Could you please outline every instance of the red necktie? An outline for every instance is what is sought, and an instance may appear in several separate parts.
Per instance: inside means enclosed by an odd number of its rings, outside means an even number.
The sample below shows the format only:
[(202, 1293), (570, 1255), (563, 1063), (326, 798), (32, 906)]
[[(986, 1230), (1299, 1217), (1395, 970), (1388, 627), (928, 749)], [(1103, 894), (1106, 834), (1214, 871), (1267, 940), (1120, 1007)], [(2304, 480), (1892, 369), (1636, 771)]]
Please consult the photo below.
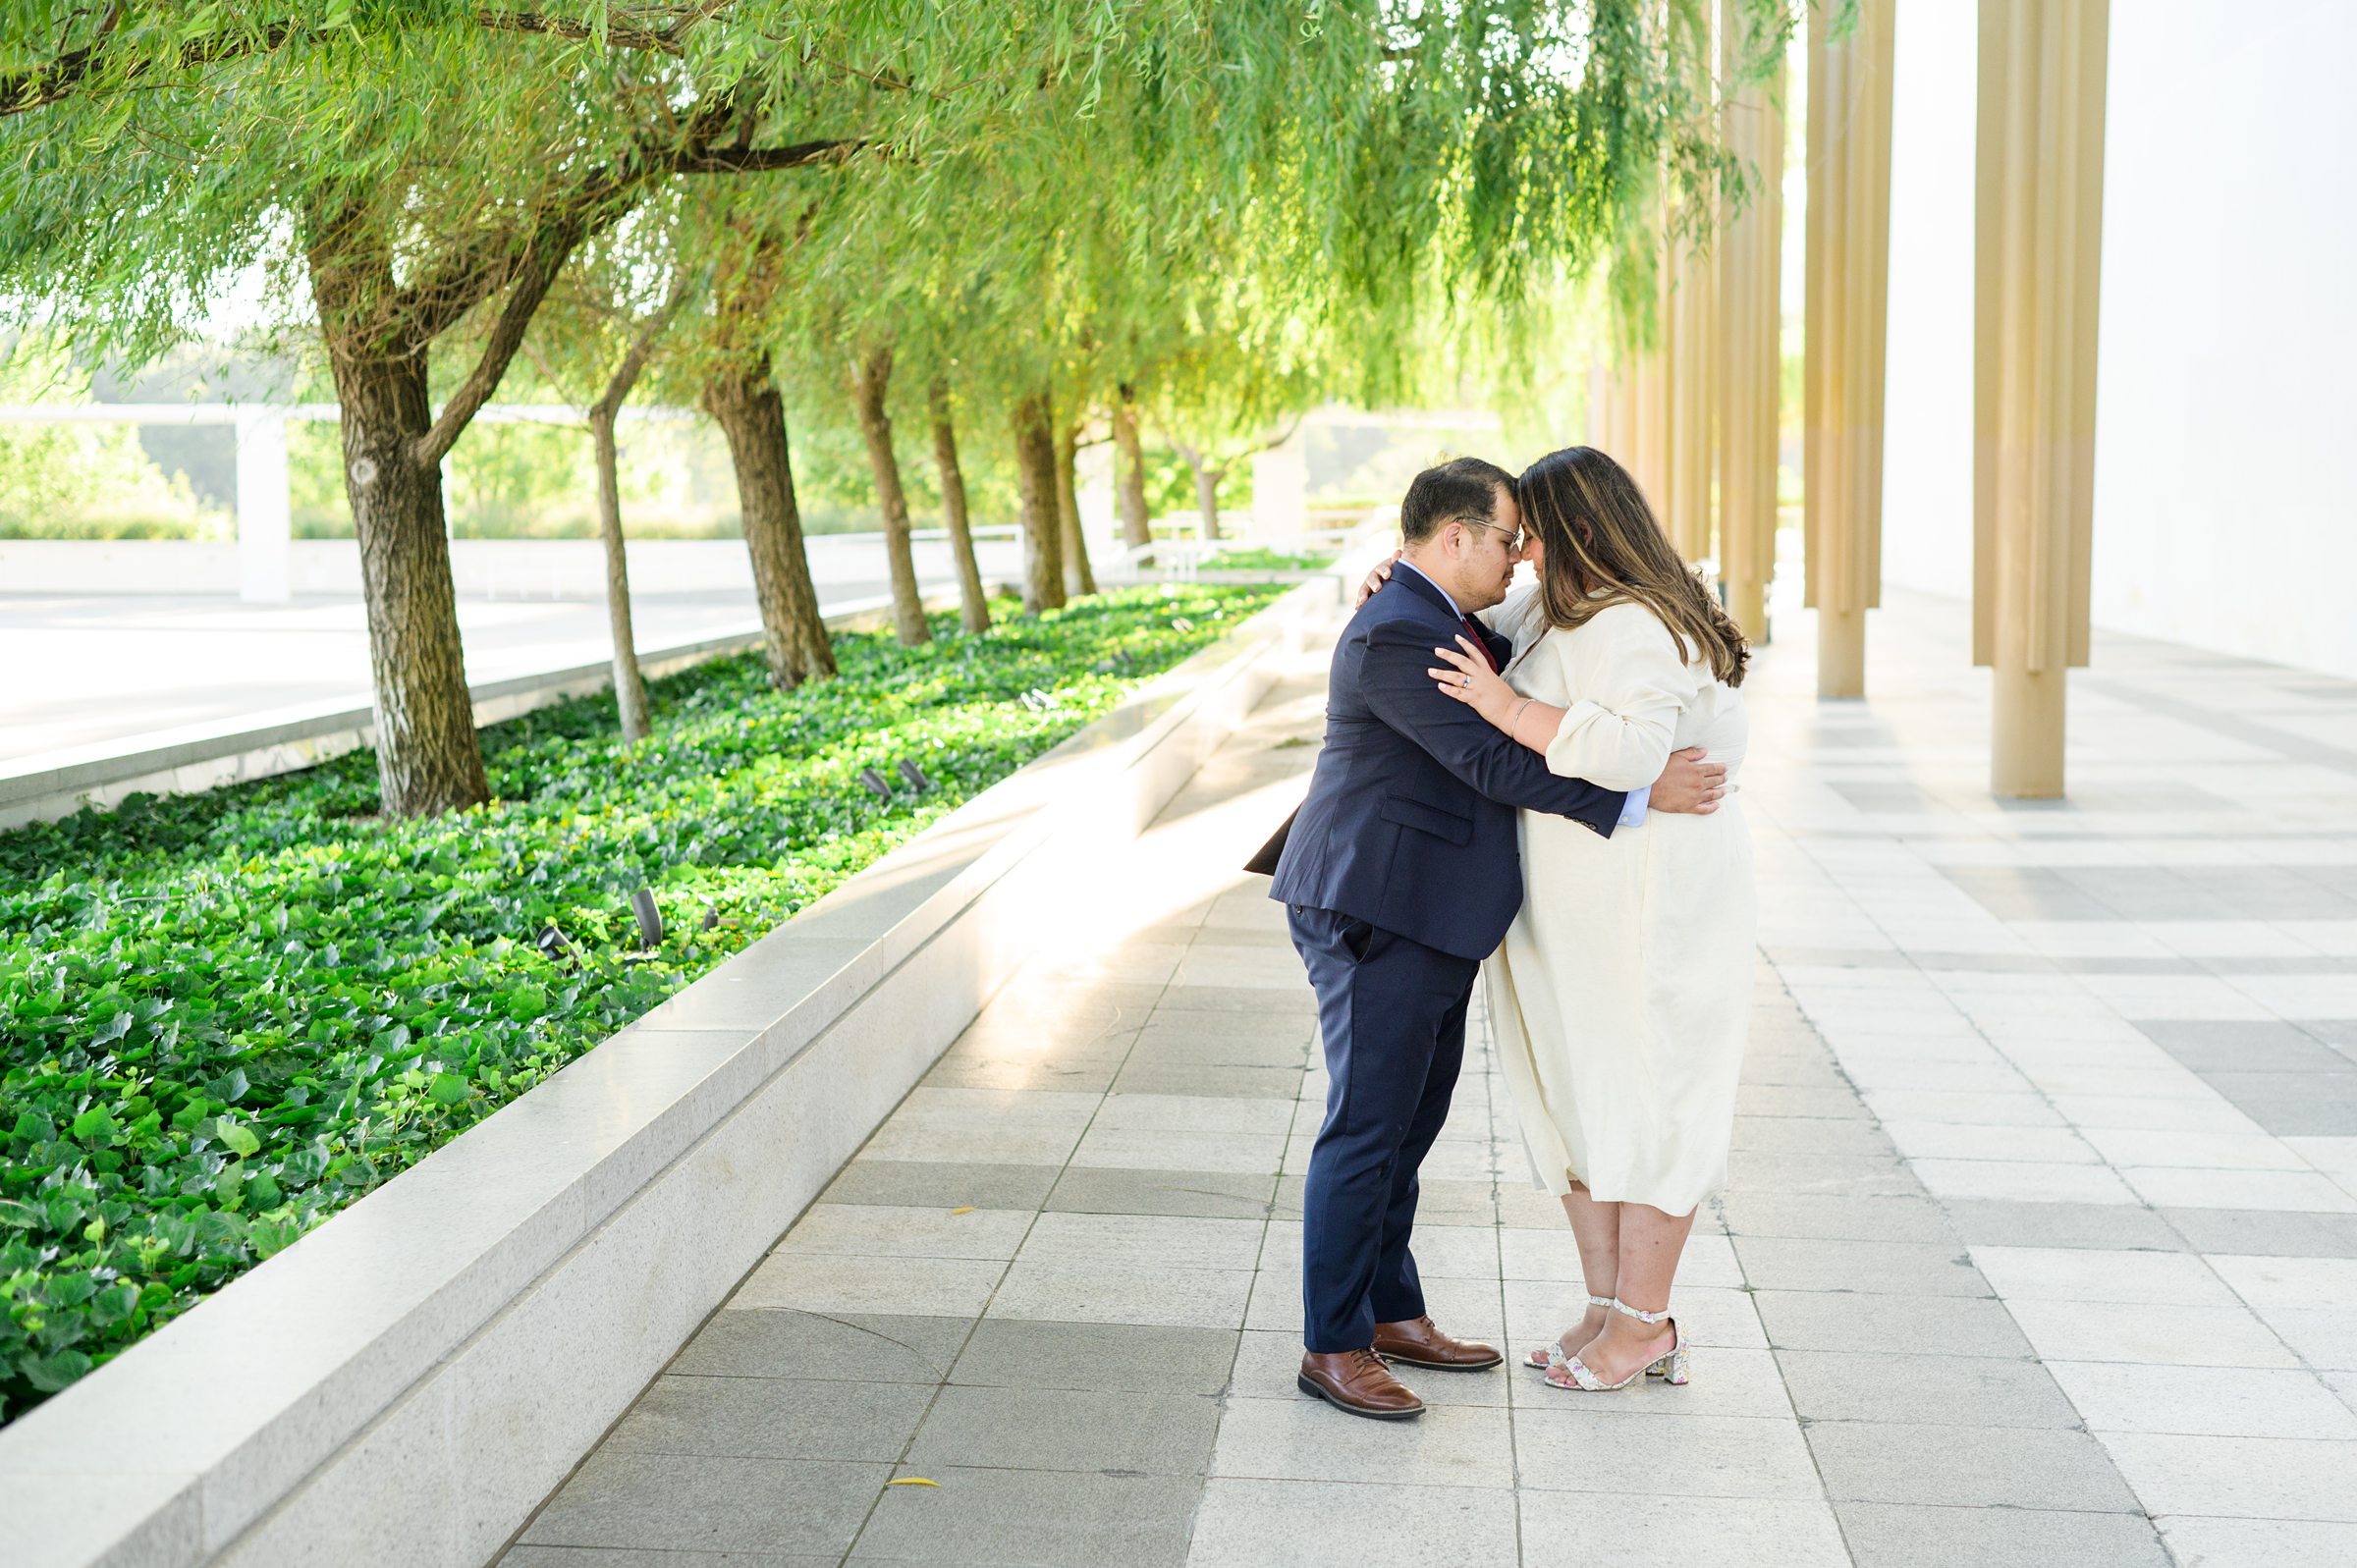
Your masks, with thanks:
[(1476, 625), (1466, 617), (1460, 616), (1460, 623), (1463, 627), (1466, 635), (1480, 652), (1482, 657), (1495, 674), (1499, 669), (1498, 663)]

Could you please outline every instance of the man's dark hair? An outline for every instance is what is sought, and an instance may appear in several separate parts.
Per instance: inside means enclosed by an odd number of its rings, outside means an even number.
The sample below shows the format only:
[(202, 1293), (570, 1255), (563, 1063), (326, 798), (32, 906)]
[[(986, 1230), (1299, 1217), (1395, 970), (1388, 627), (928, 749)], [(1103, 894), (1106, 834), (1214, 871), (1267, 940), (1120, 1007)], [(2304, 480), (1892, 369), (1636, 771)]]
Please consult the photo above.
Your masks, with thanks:
[(1403, 541), (1409, 545), (1425, 542), (1451, 520), (1465, 519), (1487, 522), (1495, 518), (1500, 492), (1512, 493), (1514, 477), (1495, 463), (1465, 456), (1424, 470), (1413, 479), (1400, 506), (1400, 530)]

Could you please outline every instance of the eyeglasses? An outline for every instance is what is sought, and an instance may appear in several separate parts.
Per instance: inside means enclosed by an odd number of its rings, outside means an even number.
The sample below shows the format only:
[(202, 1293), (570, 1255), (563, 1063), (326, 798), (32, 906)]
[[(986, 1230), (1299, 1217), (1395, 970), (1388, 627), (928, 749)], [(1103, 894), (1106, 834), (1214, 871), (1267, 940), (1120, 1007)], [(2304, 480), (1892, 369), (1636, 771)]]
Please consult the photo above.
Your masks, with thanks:
[(1524, 548), (1526, 536), (1522, 530), (1508, 530), (1501, 525), (1466, 516), (1451, 519), (1466, 526), (1502, 533), (1507, 536), (1509, 549), (1517, 552)]

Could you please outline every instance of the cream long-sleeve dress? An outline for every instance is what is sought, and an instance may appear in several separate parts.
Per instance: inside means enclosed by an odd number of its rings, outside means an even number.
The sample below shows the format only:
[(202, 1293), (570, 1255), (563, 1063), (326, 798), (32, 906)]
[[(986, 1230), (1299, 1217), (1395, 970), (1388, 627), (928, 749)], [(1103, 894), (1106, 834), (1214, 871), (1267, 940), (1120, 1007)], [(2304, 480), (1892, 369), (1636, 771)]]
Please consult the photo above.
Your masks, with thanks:
[[(1597, 1201), (1632, 1201), (1682, 1216), (1724, 1185), (1754, 974), (1756, 918), (1751, 845), (1737, 792), (1731, 789), (1713, 815), (1653, 814), (1607, 838), (1568, 819), (1527, 811), (1519, 815), (1525, 901), (1499, 950), (1482, 966), (1487, 1004), (1515, 1111), (1539, 1180), (1559, 1196), (1580, 1181)], [(1518, 650), (1505, 675), (1517, 691), (1567, 710), (1546, 756), (1551, 772), (1620, 789), (1649, 787), (1672, 751), (1698, 745), (1739, 777), (1749, 727), (1739, 693), (1714, 678), (1707, 661), (1689, 662), (1667, 625), (1641, 604), (1612, 605), (1575, 629), (1547, 629), (1532, 585), (1523, 585), (1489, 617)]]

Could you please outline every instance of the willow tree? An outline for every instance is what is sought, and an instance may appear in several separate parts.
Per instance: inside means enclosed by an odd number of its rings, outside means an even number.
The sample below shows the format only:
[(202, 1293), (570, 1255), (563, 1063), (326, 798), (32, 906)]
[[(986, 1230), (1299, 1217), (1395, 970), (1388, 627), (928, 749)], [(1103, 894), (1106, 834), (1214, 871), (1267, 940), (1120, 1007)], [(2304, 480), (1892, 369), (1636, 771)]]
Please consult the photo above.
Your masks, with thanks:
[(1117, 504), (1124, 543), (1133, 551), (1151, 547), (1152, 539), (1144, 480), (1143, 456), (1135, 383), (1124, 378), (1117, 383), (1109, 413), (1112, 440), (1115, 444)]
[[(909, 514), (895, 428), (929, 429), (968, 628), (988, 623), (972, 551), (958, 422), (990, 390), (1006, 398), (1023, 504), (1027, 607), (1052, 609), (1077, 588), (1050, 587), (1078, 556), (1062, 525), (1055, 466), (1063, 451), (1051, 390), (1056, 358), (1040, 316), (1055, 280), (1044, 262), (1068, 214), (1064, 193), (1042, 178), (1097, 132), (1052, 85), (1041, 85), (1004, 140), (983, 149), (942, 155), (923, 168), (888, 163), (861, 182), (821, 192), (796, 215), (789, 306), (780, 314), (781, 373), (798, 386), (805, 408), (850, 410), (867, 460), (879, 511), (896, 629), (904, 644), (929, 636), (913, 564)], [(922, 211), (926, 232), (959, 236), (958, 243), (911, 244), (907, 219)], [(1041, 460), (1034, 405), (1045, 409), (1047, 458)]]
[(927, 408), (939, 488), (943, 502), (944, 521), (959, 582), (961, 628), (970, 634), (987, 630), (991, 623), (987, 591), (981, 577), (972, 537), (967, 486), (959, 450), (955, 414), (948, 375), (937, 373), (927, 383)]
[[(380, 793), (387, 813), (421, 814), (479, 803), (488, 793), (465, 673), (446, 534), (440, 463), (501, 383), (539, 305), (574, 253), (672, 177), (751, 174), (841, 163), (862, 145), (858, 131), (812, 134), (766, 38), (711, 24), (715, 6), (566, 6), (546, 13), (442, 0), (295, 0), (264, 13), (130, 1), (101, 7), (52, 7), (44, 56), (15, 40), (0, 79), (0, 281), (46, 299), (57, 324), (87, 348), (144, 357), (201, 329), (205, 302), (223, 296), (258, 258), (281, 332), (307, 335), (332, 369), (368, 615)], [(473, 327), (466, 363), (437, 368), (435, 352), (466, 325)], [(437, 401), (428, 376), (450, 370)]]
[(1166, 442), (1187, 466), (1194, 482), (1202, 539), (1221, 539), (1220, 485), (1238, 463), (1283, 442), (1330, 382), (1313, 344), (1295, 320), (1248, 298), (1222, 300), (1231, 318), (1225, 330), (1190, 334), (1157, 365), (1157, 424)]
[(846, 330), (865, 344), (866, 355), (885, 361), (875, 372), (854, 377), (854, 409), (885, 519), (896, 622), (904, 641), (913, 641), (908, 622), (924, 623), (912, 562), (906, 551), (907, 516), (892, 409), (897, 405), (902, 425), (926, 431), (950, 555), (959, 583), (961, 628), (970, 634), (989, 629), (992, 618), (975, 549), (960, 421), (971, 436), (972, 367), (961, 358), (960, 347), (984, 341), (1001, 328), (985, 315), (991, 305), (986, 263), (959, 247), (910, 248), (891, 235), (879, 255), (862, 253), (854, 236), (827, 248), (826, 274), (810, 291), (823, 297), (822, 324), (808, 328), (814, 381), (825, 381), (827, 358), (844, 351)]
[[(995, 328), (983, 318), (991, 297), (967, 252), (943, 248), (928, 253), (932, 267), (918, 271), (905, 257), (896, 271), (904, 288), (889, 303), (889, 320), (907, 420), (928, 431), (936, 485), (941, 498), (943, 524), (959, 589), (960, 625), (968, 634), (987, 630), (991, 624), (988, 589), (982, 578), (972, 533), (973, 520), (960, 427), (972, 436), (972, 367), (961, 358), (960, 347), (984, 340)], [(891, 452), (871, 446), (871, 465)]]
[(1056, 501), (1068, 597), (1091, 596), (1098, 592), (1078, 508), (1076, 461), (1080, 439), (1087, 426), (1085, 406), (1075, 400), (1056, 422), (1054, 446)]
[(961, 628), (970, 634), (989, 629), (991, 622), (988, 590), (981, 576), (973, 538), (969, 489), (961, 448), (960, 419), (971, 435), (972, 366), (961, 357), (961, 349), (983, 340), (995, 329), (984, 317), (992, 298), (986, 273), (966, 250), (941, 246), (926, 253), (932, 265), (922, 272), (902, 264), (906, 290), (893, 304), (895, 334), (905, 387), (922, 389), (921, 424), (928, 430), (944, 526), (959, 587)]
[(634, 646), (620, 494), (617, 429), (620, 412), (644, 371), (663, 334), (694, 290), (690, 279), (675, 278), (664, 300), (646, 316), (622, 323), (627, 340), (618, 361), (587, 408), (594, 449), (600, 531), (605, 560), (615, 686), (624, 741), (634, 744), (650, 732), (647, 696)]
[(615, 695), (623, 739), (630, 744), (646, 737), (651, 728), (647, 694), (635, 648), (621, 495), (618, 428), (622, 410), (656, 359), (663, 338), (704, 281), (670, 255), (659, 233), (640, 236), (638, 244), (596, 244), (569, 271), (538, 314), (523, 351), (563, 401), (582, 408), (592, 442), (597, 513), (605, 571)]
[(1014, 447), (1018, 494), (1018, 519), (1023, 538), (1025, 568), (1022, 596), (1024, 610), (1032, 615), (1064, 607), (1068, 601), (1063, 565), (1061, 522), (1056, 504), (1055, 460), (1051, 392), (1037, 385), (1017, 398), (1011, 411), (1010, 433)]
[(787, 233), (767, 211), (723, 209), (715, 292), (718, 303), (697, 357), (701, 405), (722, 428), (732, 456), (740, 503), (740, 527), (749, 555), (772, 683), (782, 688), (835, 675), (837, 668), (807, 557), (793, 468), (784, 396), (775, 377), (772, 345), (777, 335), (777, 313), (785, 294)]
[(889, 588), (897, 639), (904, 646), (915, 646), (931, 639), (913, 562), (910, 521), (888, 406), (894, 354), (889, 343), (871, 342), (849, 356), (849, 378), (855, 412), (876, 489), (887, 560)]
[(903, 646), (919, 645), (932, 637), (914, 564), (909, 507), (895, 431), (896, 403), (904, 415), (930, 419), (925, 376), (902, 374), (917, 359), (906, 351), (913, 319), (925, 309), (919, 291), (934, 251), (908, 245), (904, 235), (874, 218), (921, 196), (923, 185), (939, 172), (880, 167), (865, 187), (826, 192), (800, 209), (794, 222), (795, 241), (786, 257), (792, 280), (777, 320), (785, 374), (797, 383), (802, 403), (838, 412), (848, 407), (866, 459), (879, 514), (890, 607), (897, 638)]
[[(1024, 559), (1021, 600), (1030, 614), (1062, 607), (1078, 586), (1068, 586), (1068, 548), (1059, 479), (1066, 403), (1058, 386), (1069, 358), (1062, 297), (1068, 285), (1058, 234), (1087, 193), (1062, 185), (1059, 174), (1103, 129), (1065, 106), (1035, 107), (1034, 132), (927, 170), (922, 183), (906, 171), (887, 170), (857, 189), (830, 192), (824, 217), (811, 228), (830, 242), (812, 247), (800, 333), (814, 380), (848, 355), (890, 353), (903, 409), (929, 425), (970, 625), (987, 622), (971, 550), (959, 430), (1013, 451)], [(888, 386), (880, 375), (861, 388), (859, 418), (882, 497), (898, 486), (884, 406)], [(929, 223), (960, 238), (958, 244), (910, 246), (900, 223), (904, 199), (921, 190)], [(885, 508), (899, 600), (900, 570), (889, 501)]]

